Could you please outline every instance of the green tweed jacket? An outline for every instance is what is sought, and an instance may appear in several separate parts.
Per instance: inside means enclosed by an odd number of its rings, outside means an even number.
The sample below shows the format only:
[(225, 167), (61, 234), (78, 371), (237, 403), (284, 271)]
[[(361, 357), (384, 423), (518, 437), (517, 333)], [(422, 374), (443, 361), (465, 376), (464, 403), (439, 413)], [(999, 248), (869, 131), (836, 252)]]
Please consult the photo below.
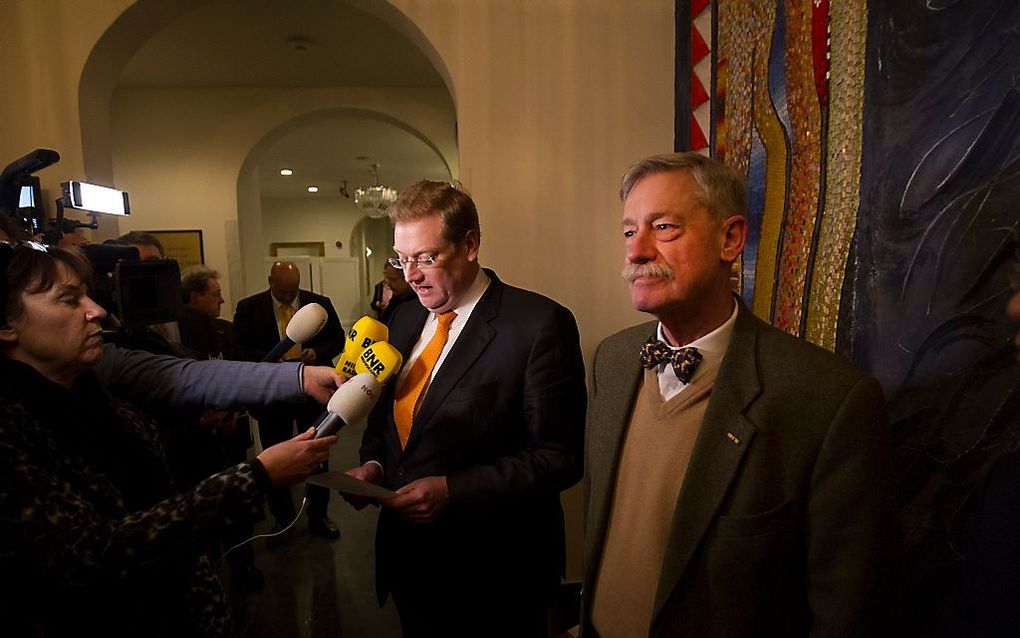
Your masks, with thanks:
[[(894, 529), (891, 444), (880, 386), (842, 358), (763, 323), (741, 304), (731, 341), (716, 380), (675, 510), (649, 631), (653, 637), (880, 636), (888, 634)], [(621, 447), (641, 377), (638, 355), (641, 345), (655, 333), (655, 322), (629, 328), (606, 339), (598, 348), (593, 365), (586, 440), (586, 525), (582, 636), (598, 636), (590, 622), (591, 602), (609, 520)]]

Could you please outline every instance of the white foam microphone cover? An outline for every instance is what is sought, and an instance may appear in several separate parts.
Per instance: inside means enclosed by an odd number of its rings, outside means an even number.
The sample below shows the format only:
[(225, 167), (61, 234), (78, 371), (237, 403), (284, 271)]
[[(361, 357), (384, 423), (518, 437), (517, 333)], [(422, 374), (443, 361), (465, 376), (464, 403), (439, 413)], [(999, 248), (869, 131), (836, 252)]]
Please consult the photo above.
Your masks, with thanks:
[(342, 418), (344, 422), (349, 424), (361, 422), (373, 408), (381, 393), (381, 386), (374, 376), (368, 373), (361, 373), (356, 375), (343, 384), (333, 395), (327, 405), (327, 410)]
[(326, 322), (328, 317), (326, 310), (320, 305), (316, 303), (311, 303), (301, 307), (291, 319), (286, 328), (286, 336), (295, 343), (304, 343), (313, 338), (322, 328)]

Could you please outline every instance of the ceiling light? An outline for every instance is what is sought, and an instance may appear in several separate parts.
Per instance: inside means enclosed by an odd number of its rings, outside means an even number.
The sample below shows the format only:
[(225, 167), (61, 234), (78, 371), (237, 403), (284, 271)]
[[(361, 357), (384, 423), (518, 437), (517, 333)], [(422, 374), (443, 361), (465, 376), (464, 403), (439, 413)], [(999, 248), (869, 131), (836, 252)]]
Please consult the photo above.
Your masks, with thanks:
[(307, 187), (307, 191), (310, 193), (314, 193), (318, 192), (319, 188), (320, 187), (313, 185), (311, 185)]
[(398, 193), (395, 189), (381, 185), (378, 176), (379, 165), (372, 163), (372, 167), (375, 180), (375, 184), (364, 189), (360, 188), (355, 190), (354, 202), (365, 211), (368, 216), (374, 218), (380, 218), (384, 216), (387, 209), (397, 198)]
[(293, 175), (293, 170), (289, 168), (284, 168), (280, 170), (280, 175), (285, 176), (289, 176)]

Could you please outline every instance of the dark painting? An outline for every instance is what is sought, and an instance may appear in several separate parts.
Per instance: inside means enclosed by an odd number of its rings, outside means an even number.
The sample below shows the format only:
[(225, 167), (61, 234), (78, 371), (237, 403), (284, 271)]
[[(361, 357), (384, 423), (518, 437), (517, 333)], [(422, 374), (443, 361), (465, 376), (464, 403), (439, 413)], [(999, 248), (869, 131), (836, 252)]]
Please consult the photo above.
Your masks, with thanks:
[(897, 445), (907, 585), (904, 607), (911, 636), (948, 635), (966, 607), (962, 584), (975, 563), (974, 538), (978, 518), (986, 504), (986, 479), (995, 464), (1015, 464), (1020, 436), (1020, 371), (1012, 339), (1016, 329), (1004, 316), (1005, 305), (1018, 281), (1020, 207), (1020, 3), (1009, 1), (898, 0), (869, 3), (860, 211), (855, 238), (853, 294), (840, 325), (848, 334), (852, 359), (881, 380), (889, 400), (891, 422)]

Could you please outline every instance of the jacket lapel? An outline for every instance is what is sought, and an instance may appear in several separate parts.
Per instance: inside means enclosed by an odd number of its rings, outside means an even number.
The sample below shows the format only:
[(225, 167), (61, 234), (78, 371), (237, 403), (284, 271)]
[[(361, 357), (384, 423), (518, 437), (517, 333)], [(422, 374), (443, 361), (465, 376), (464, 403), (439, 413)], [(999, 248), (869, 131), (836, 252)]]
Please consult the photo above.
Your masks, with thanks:
[(681, 577), (697, 547), (708, 529), (732, 482), (755, 433), (755, 427), (744, 415), (745, 410), (761, 391), (757, 346), (757, 320), (739, 300), (739, 310), (730, 345), (716, 379), (674, 513), (670, 542), (667, 546), (653, 612), (653, 624)]
[[(503, 285), (493, 272), (485, 269), (490, 281), (488, 288), (479, 300), (453, 346), (427, 388), (425, 396), (414, 418), (414, 424), (403, 453), (409, 454), (421, 436), (422, 431), (429, 426), (437, 410), (444, 400), (476, 362), (496, 334), (491, 322), (498, 317)], [(415, 334), (420, 335), (421, 326)]]
[(610, 461), (596, 473), (586, 467), (589, 483), (589, 510), (586, 514), (591, 522), (589, 526), (591, 542), (586, 543), (585, 568), (592, 582), (601, 558), (620, 458), (620, 453), (633, 406), (644, 370), (638, 363), (638, 357), (642, 344), (655, 334), (655, 323), (648, 323), (635, 328), (615, 351), (600, 353), (597, 374), (607, 370), (613, 381), (593, 388), (593, 397), (588, 416), (588, 454), (590, 459), (602, 459)]

